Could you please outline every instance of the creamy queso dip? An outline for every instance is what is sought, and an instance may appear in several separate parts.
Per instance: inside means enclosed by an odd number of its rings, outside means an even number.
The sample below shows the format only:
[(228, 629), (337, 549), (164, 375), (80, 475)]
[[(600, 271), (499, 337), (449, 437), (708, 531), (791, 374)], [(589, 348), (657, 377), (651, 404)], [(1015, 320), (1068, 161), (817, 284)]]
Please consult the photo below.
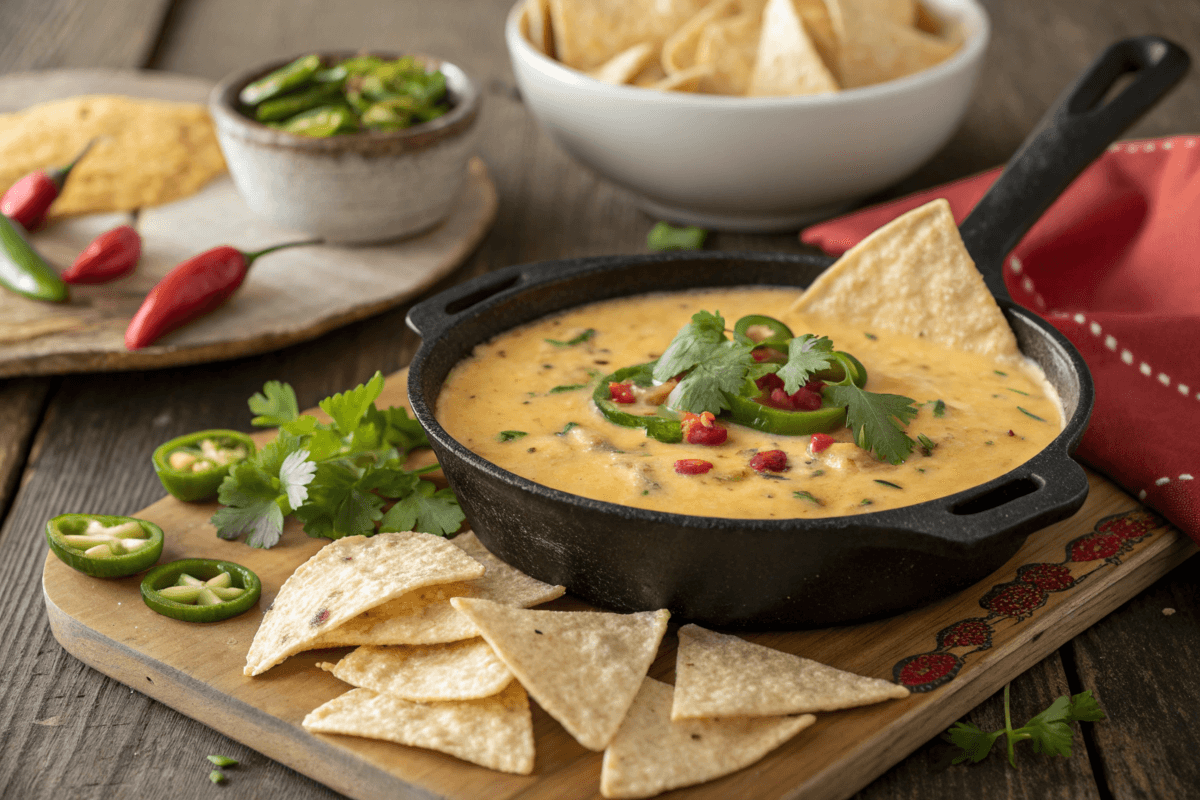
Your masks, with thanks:
[[(585, 305), (508, 331), (479, 346), (450, 372), (438, 397), (436, 417), (453, 437), (482, 457), (535, 482), (573, 494), (629, 506), (677, 513), (736, 518), (794, 518), (855, 514), (900, 507), (955, 493), (998, 477), (1033, 457), (1062, 430), (1063, 413), (1053, 390), (1032, 362), (1014, 363), (948, 349), (903, 335), (853, 328), (830, 319), (806, 317), (789, 311), (797, 290), (780, 288), (748, 288), (649, 295)], [(742, 315), (765, 314), (785, 322), (796, 335), (811, 333), (830, 337), (836, 348), (854, 354), (868, 370), (867, 391), (912, 397), (921, 409), (906, 431), (914, 439), (922, 433), (936, 445), (931, 451), (918, 446), (902, 465), (885, 463), (854, 445), (851, 431), (843, 427), (829, 432), (838, 442), (816, 455), (809, 448), (811, 437), (769, 434), (722, 420), (730, 434), (723, 445), (666, 444), (646, 436), (644, 430), (614, 424), (599, 413), (591, 399), (597, 380), (620, 368), (656, 359), (696, 311), (720, 311), (730, 328)], [(782, 473), (759, 473), (748, 466), (751, 456), (766, 449), (786, 452), (789, 468)], [(713, 463), (706, 474), (682, 475), (674, 472), (675, 461), (693, 457)], [(567, 343), (591, 328), (595, 333), (577, 345), (555, 345), (546, 340)], [(940, 416), (934, 413), (938, 399), (945, 404)]]

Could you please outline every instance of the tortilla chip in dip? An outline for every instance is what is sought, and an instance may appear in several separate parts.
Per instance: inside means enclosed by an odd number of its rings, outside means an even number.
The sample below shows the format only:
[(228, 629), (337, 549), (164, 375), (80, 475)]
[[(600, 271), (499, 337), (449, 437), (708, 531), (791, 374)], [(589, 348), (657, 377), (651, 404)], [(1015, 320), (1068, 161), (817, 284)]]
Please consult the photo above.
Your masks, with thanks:
[(838, 91), (838, 84), (821, 59), (791, 0), (768, 0), (763, 12), (762, 27), (757, 55), (750, 79), (747, 96), (792, 95), (811, 95)]
[(52, 218), (102, 212), (127, 211), (167, 203), (193, 194), (226, 169), (209, 114), (202, 105), (103, 95), (86, 95), (40, 104), (16, 113), (0, 115), (0, 192), (31, 170), (60, 167), (69, 162), (94, 138), (96, 143), (73, 170), (62, 194), (49, 209)]
[(244, 675), (251, 676), (261, 674), (293, 654), (309, 648), (311, 641), (328, 629), (335, 627), (377, 605), (424, 586), (481, 577), (485, 567), (441, 536), (411, 532), (380, 533), (371, 537), (349, 536), (328, 544), (298, 568), (284, 583), (265, 613), (248, 652)]
[(480, 599), (453, 598), (451, 604), (472, 619), (500, 659), (504, 661), (539, 705), (584, 746), (595, 751), (604, 749), (616, 733), (653, 660), (666, 629), (669, 613), (665, 610), (627, 614), (596, 612), (566, 612), (517, 609)]
[(326, 703), (309, 713), (302, 722), (304, 729), (316, 733), (347, 734), (440, 751), (467, 761), (500, 771), (525, 775), (532, 772), (534, 764), (534, 743), (531, 716), (526, 692), (515, 681), (500, 693), (480, 699), (439, 703), (416, 703), (359, 687)]
[(478, 638), (449, 644), (405, 647), (359, 647), (335, 664), (323, 663), (317, 665), (348, 684), (416, 702), (437, 702), (474, 699), (498, 694), (512, 681), (513, 675), (484, 640)]
[(675, 690), (671, 716), (673, 720), (713, 717), (752, 717), (775, 716), (850, 708), (909, 696), (907, 688), (886, 680), (859, 675), (747, 641), (736, 636), (720, 634), (692, 624), (679, 628)]
[(823, 272), (792, 306), (794, 311), (838, 318), (852, 324), (924, 338), (942, 346), (1001, 359), (1021, 359), (1016, 338), (965, 247), (947, 201), (941, 198), (908, 212), (870, 234)]
[(816, 717), (808, 714), (798, 716), (671, 721), (672, 689), (669, 685), (647, 678), (641, 687), (619, 731), (605, 752), (601, 771), (601, 794), (607, 798), (645, 798), (672, 789), (709, 781), (751, 765), (813, 723)]

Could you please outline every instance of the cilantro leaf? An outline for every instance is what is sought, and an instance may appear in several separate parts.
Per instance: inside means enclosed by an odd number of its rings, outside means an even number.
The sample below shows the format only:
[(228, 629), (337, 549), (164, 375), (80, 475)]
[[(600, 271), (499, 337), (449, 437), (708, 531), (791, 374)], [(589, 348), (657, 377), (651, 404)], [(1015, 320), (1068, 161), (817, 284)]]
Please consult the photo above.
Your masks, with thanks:
[(737, 394), (742, 390), (749, 371), (756, 363), (751, 354), (752, 346), (726, 340), (711, 351), (705, 361), (694, 366), (671, 394), (671, 407), (698, 414), (707, 411), (716, 414), (728, 408), (730, 404), (725, 394)]
[(384, 386), (384, 377), (378, 370), (368, 382), (346, 392), (336, 394), (321, 401), (318, 406), (331, 417), (337, 430), (344, 436), (352, 434), (369, 408), (379, 396)]
[(248, 460), (235, 465), (219, 487), (219, 499), (223, 506), (211, 517), (211, 522), (217, 529), (218, 536), (227, 539), (233, 539), (248, 533), (247, 542), (250, 546), (268, 548), (277, 543), (282, 533), (284, 515), (277, 502), (280, 493), (269, 474), (253, 460)]
[(1036, 754), (1069, 756), (1071, 752), (1073, 733), (1070, 723), (1078, 721), (1099, 721), (1106, 717), (1088, 690), (1071, 697), (1061, 695), (1046, 709), (1034, 717), (1024, 727), (1013, 729), (1011, 725), (1010, 702), (1010, 686), (1005, 685), (1004, 693), (1005, 728), (989, 733), (970, 723), (959, 722), (943, 734), (943, 738), (962, 750), (953, 761), (954, 764), (982, 761), (990, 752), (995, 741), (1002, 736), (1006, 737), (1009, 762), (1015, 767), (1015, 743), (1028, 740)]
[(776, 372), (784, 382), (784, 390), (789, 394), (794, 393), (807, 382), (811, 375), (833, 364), (833, 343), (828, 337), (817, 337), (811, 334), (804, 334), (790, 340), (788, 350), (788, 361)]
[(302, 505), (307, 498), (308, 494), (307, 486), (312, 480), (316, 470), (316, 464), (308, 460), (309, 452), (305, 450), (299, 450), (288, 455), (281, 464), (279, 472), (280, 487), (286, 495), (289, 506), (294, 509)]
[(564, 341), (547, 338), (543, 340), (557, 347), (566, 347), (581, 344), (591, 339), (596, 333), (595, 329), (589, 328), (578, 335), (568, 340)]
[(945, 733), (944, 738), (964, 751), (953, 759), (952, 764), (960, 764), (969, 761), (976, 764), (986, 758), (995, 742), (1006, 731), (1002, 730), (991, 733), (987, 733), (974, 724), (960, 721)]
[(826, 396), (832, 404), (847, 407), (847, 427), (853, 431), (856, 443), (859, 447), (872, 452), (880, 459), (895, 464), (903, 463), (912, 450), (914, 442), (904, 431), (902, 427), (912, 420), (918, 412), (911, 398), (898, 395), (867, 392), (852, 383), (825, 387)]
[(433, 483), (421, 479), (413, 492), (395, 504), (384, 517), (380, 526), (380, 531), (403, 531), (414, 530), (442, 536), (457, 531), (465, 518), (452, 491), (448, 489), (437, 490)]
[(426, 433), (418, 421), (410, 417), (407, 410), (402, 407), (391, 407), (381, 410), (372, 405), (367, 411), (363, 418), (382, 432), (383, 440), (389, 445), (395, 447), (405, 454), (418, 447), (429, 446)]
[(382, 516), (383, 499), (360, 486), (360, 474), (350, 464), (340, 461), (318, 463), (312, 482), (308, 486), (308, 501), (293, 512), (303, 524), (307, 535), (336, 539), (351, 535), (370, 535), (375, 533), (375, 524)]
[(295, 392), (289, 384), (276, 381), (268, 381), (264, 386), (262, 392), (254, 394), (247, 402), (251, 413), (257, 415), (252, 419), (251, 424), (260, 427), (276, 427), (292, 420), (299, 416), (299, 408)]
[(727, 341), (725, 334), (725, 320), (720, 315), (701, 310), (692, 316), (691, 322), (680, 329), (666, 350), (654, 366), (653, 375), (654, 380), (664, 382), (689, 369), (706, 361), (716, 348)]

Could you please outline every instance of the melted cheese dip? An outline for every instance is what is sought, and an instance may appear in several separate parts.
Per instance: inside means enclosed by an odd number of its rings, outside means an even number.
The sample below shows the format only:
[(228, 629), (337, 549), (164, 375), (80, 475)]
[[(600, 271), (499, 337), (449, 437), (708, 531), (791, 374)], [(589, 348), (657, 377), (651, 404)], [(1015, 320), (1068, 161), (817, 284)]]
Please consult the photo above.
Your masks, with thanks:
[[(830, 319), (805, 317), (788, 310), (795, 298), (795, 289), (751, 288), (641, 296), (584, 306), (514, 329), (478, 346), (448, 376), (437, 400), (437, 419), (453, 437), (480, 456), (537, 483), (577, 495), (618, 504), (675, 513), (734, 518), (788, 518), (845, 515), (897, 508), (948, 495), (998, 477), (1033, 457), (1061, 431), (1064, 416), (1053, 390), (1033, 363), (998, 363), (990, 358), (947, 349), (902, 335), (852, 328)], [(848, 428), (829, 431), (838, 442), (817, 455), (809, 451), (810, 436), (776, 436), (722, 420), (730, 433), (724, 445), (665, 444), (605, 419), (590, 399), (598, 379), (618, 369), (656, 359), (693, 314), (701, 309), (723, 314), (728, 328), (746, 314), (766, 314), (785, 322), (795, 334), (810, 333), (831, 337), (835, 348), (854, 354), (868, 370), (867, 391), (912, 397), (921, 409), (906, 430), (913, 439), (922, 433), (937, 445), (927, 455), (918, 444), (905, 463), (893, 467), (855, 446)], [(760, 475), (748, 466), (754, 452), (779, 449), (787, 453), (788, 470)], [(715, 465), (706, 475), (679, 475), (673, 469), (678, 459), (703, 459)], [(567, 342), (590, 329), (596, 333), (580, 344), (559, 347), (546, 340)], [(941, 417), (933, 412), (938, 399), (945, 403)], [(623, 409), (653, 411), (641, 404)]]

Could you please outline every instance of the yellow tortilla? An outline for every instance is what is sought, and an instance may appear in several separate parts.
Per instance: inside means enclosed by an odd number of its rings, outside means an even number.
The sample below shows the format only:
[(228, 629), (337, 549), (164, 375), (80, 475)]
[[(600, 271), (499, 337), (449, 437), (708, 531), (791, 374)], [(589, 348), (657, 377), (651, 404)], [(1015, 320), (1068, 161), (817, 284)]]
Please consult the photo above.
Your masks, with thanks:
[(655, 57), (655, 47), (650, 43), (644, 42), (632, 46), (614, 56), (608, 61), (587, 73), (592, 77), (603, 82), (617, 85), (628, 83)]
[(44, 103), (16, 113), (0, 115), (0, 192), (34, 169), (58, 168), (67, 164), (94, 138), (96, 143), (72, 171), (62, 193), (49, 210), (52, 218), (102, 212), (127, 211), (164, 204), (193, 194), (226, 169), (208, 111), (201, 105), (103, 95), (87, 95)]
[(336, 663), (323, 662), (317, 665), (346, 683), (415, 702), (438, 702), (473, 699), (494, 695), (504, 689), (513, 679), (511, 671), (499, 660), (486, 642), (477, 638), (464, 641), (438, 645), (398, 647), (359, 647)]
[(788, 717), (710, 719), (673, 722), (671, 718), (672, 687), (647, 677), (640, 689), (623, 724), (606, 751), (602, 762), (601, 793), (605, 798), (645, 798), (673, 789), (709, 781), (751, 765), (816, 721), (810, 714)]
[(762, 28), (757, 55), (751, 75), (747, 96), (807, 95), (836, 92), (839, 88), (836, 80), (822, 61), (791, 0), (768, 0), (763, 12)]
[(517, 609), (480, 599), (454, 598), (450, 602), (478, 626), (483, 636), (536, 701), (585, 747), (602, 751), (616, 733), (655, 656), (669, 617), (667, 610), (626, 614), (594, 612), (562, 612)]
[(836, 72), (843, 88), (851, 88), (889, 81), (924, 70), (946, 59), (958, 49), (958, 42), (932, 35), (914, 27), (915, 16), (904, 24), (850, 0), (826, 0), (835, 31), (839, 39)]
[(923, 339), (946, 347), (1005, 360), (1021, 359), (1014, 334), (966, 250), (947, 201), (939, 199), (911, 211), (873, 232), (822, 273), (794, 304), (792, 311), (834, 318), (866, 328), (891, 331)]
[(515, 682), (498, 694), (474, 700), (438, 703), (416, 703), (359, 687), (326, 703), (309, 713), (302, 722), (304, 729), (316, 733), (336, 733), (383, 740), (439, 751), (494, 770), (525, 775), (532, 772), (534, 764), (534, 743), (530, 710), (525, 691)]
[(765, 717), (845, 709), (908, 696), (910, 690), (891, 681), (859, 675), (747, 641), (736, 636), (721, 634), (693, 625), (680, 627), (674, 698), (671, 714), (673, 720), (716, 717)]
[(703, 0), (658, 0), (648, 3), (643, 0), (550, 0), (550, 12), (558, 58), (570, 67), (585, 71), (596, 68), (618, 53), (638, 43), (649, 42), (657, 49), (674, 32), (703, 7)]

